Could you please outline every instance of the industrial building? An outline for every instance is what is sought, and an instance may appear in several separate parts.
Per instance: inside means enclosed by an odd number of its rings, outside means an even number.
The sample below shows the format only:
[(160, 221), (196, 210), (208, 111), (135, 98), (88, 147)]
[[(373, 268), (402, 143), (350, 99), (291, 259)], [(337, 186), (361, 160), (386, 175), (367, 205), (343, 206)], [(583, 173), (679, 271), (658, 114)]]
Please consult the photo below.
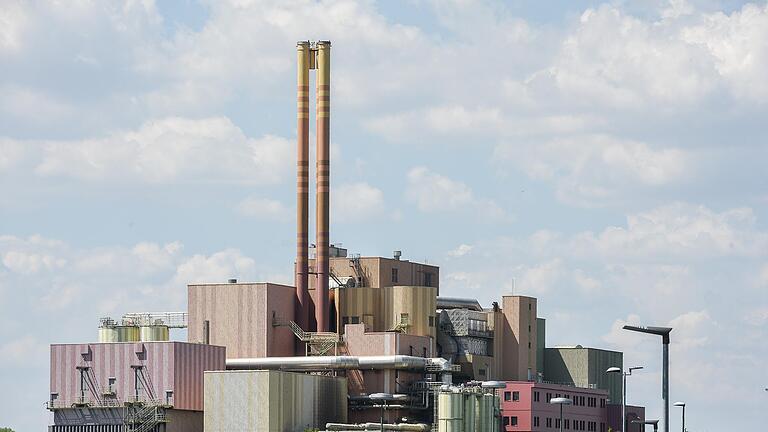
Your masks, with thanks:
[[(187, 285), (187, 312), (128, 313), (120, 319), (101, 318), (97, 343), (51, 346), (51, 389), (47, 406), (54, 414), (50, 432), (107, 432), (235, 431), (378, 430), (384, 422), (387, 430), (455, 432), (510, 430), (512, 418), (521, 426), (548, 409), (541, 400), (515, 414), (521, 406), (507, 405), (506, 392), (533, 395), (565, 388), (542, 383), (551, 363), (558, 378), (568, 371), (569, 361), (550, 360), (545, 345), (545, 321), (537, 315), (537, 299), (528, 296), (506, 295), (486, 308), (474, 299), (440, 297), (439, 267), (407, 260), (396, 250), (391, 258), (351, 255), (340, 245), (329, 244), (330, 192), (330, 41), (297, 43), (297, 235), (294, 286), (264, 282), (208, 281)], [(309, 74), (316, 69), (316, 232), (313, 246), (309, 238)], [(587, 374), (587, 382), (570, 378), (568, 394), (599, 399), (602, 416), (608, 392), (589, 388), (594, 376)], [(187, 329), (187, 342), (170, 341), (170, 329)], [(596, 357), (586, 356), (589, 371)], [(596, 413), (583, 415), (598, 422)]]
[(607, 374), (606, 370), (611, 367), (617, 367), (623, 370), (623, 356), (621, 352), (585, 347), (578, 345), (574, 346), (548, 348), (544, 350), (545, 355), (544, 362), (545, 366), (544, 381), (585, 388), (595, 388), (609, 391), (609, 403), (620, 404), (622, 399), (621, 378), (618, 374)]

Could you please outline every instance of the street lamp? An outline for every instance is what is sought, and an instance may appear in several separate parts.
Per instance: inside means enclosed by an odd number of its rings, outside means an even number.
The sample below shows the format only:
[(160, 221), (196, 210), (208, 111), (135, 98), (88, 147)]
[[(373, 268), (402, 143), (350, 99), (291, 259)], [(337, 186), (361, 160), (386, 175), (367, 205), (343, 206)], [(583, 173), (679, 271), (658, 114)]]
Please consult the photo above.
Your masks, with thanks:
[(621, 415), (622, 419), (621, 428), (621, 432), (625, 432), (627, 428), (626, 415), (626, 392), (627, 387), (626, 382), (626, 377), (632, 375), (632, 371), (642, 369), (644, 368), (641, 366), (639, 367), (632, 367), (628, 369), (628, 372), (623, 372), (621, 368), (615, 367), (611, 367), (606, 370), (606, 373), (622, 373), (622, 409)]
[(653, 425), (654, 429), (654, 432), (658, 432), (658, 426), (659, 420), (647, 420), (645, 421), (635, 420), (631, 423), (639, 424), (643, 425), (643, 429), (645, 425)]
[(681, 407), (682, 409), (682, 432), (684, 432), (686, 431), (685, 426), (685, 406), (686, 406), (685, 402), (677, 402), (673, 404), (673, 405), (677, 407)]
[(657, 335), (662, 337), (663, 351), (662, 389), (662, 396), (664, 408), (664, 432), (669, 432), (669, 353), (670, 333), (673, 329), (669, 327), (655, 327), (651, 326), (647, 327), (642, 327), (626, 325), (622, 329), (643, 333)]
[(381, 421), (380, 428), (381, 432), (384, 432), (384, 412), (387, 401), (395, 400), (395, 395), (388, 393), (374, 393), (368, 396), (371, 400), (375, 401), (379, 401), (381, 408), (381, 418), (380, 416)]
[(572, 404), (572, 400), (567, 398), (561, 397), (558, 397), (550, 399), (549, 403), (554, 404), (556, 404), (560, 406), (560, 415), (559, 428), (560, 432), (564, 431), (563, 430), (563, 406)]

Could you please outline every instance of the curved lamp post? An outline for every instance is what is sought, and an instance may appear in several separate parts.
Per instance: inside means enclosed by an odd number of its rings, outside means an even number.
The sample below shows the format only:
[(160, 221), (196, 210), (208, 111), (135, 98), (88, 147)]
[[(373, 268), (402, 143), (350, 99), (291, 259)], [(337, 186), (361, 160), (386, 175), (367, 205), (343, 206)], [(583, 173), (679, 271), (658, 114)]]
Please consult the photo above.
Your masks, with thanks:
[(549, 403), (559, 405), (560, 407), (560, 415), (559, 428), (560, 432), (564, 431), (563, 430), (563, 406), (572, 404), (572, 400), (567, 398), (561, 397), (556, 397), (558, 398), (554, 398), (550, 399)]
[(659, 420), (645, 420), (647, 421), (634, 420), (633, 423), (643, 425), (643, 429), (645, 425), (653, 425), (654, 429), (654, 432), (658, 432), (658, 426)]
[(622, 329), (643, 333), (656, 335), (662, 337), (663, 351), (662, 389), (662, 396), (664, 408), (664, 416), (663, 418), (664, 432), (669, 432), (669, 353), (670, 333), (673, 329), (669, 327), (655, 327), (651, 326), (647, 327), (642, 327), (626, 325)]
[(686, 406), (685, 402), (675, 402), (673, 405), (677, 407), (681, 407), (682, 409), (682, 432), (686, 432), (685, 425), (685, 406)]
[(622, 419), (621, 428), (621, 432), (626, 432), (627, 428), (626, 413), (626, 390), (627, 386), (626, 381), (626, 377), (632, 375), (632, 371), (642, 369), (644, 368), (641, 366), (639, 367), (633, 367), (629, 368), (627, 372), (623, 372), (621, 368), (615, 367), (611, 367), (606, 370), (606, 373), (622, 373), (622, 406), (621, 415)]

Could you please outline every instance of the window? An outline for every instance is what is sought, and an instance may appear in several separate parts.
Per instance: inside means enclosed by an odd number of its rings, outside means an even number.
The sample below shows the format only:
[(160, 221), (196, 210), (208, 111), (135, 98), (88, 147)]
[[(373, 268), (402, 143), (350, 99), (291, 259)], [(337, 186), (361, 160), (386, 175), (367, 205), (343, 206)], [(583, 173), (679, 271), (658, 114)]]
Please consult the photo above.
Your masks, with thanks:
[(409, 355), (412, 356), (414, 355), (414, 349), (412, 345), (410, 346), (409, 347)]
[(533, 426), (535, 427), (539, 427), (540, 425), (539, 417), (534, 417), (533, 420)]
[(533, 395), (534, 402), (539, 402), (540, 400), (540, 393), (537, 391), (535, 391)]
[(603, 398), (601, 398), (601, 402), (600, 406), (601, 408), (605, 408), (606, 406), (606, 400)]
[(547, 428), (551, 428), (552, 426), (552, 418), (546, 418), (546, 426)]
[(580, 422), (580, 430), (585, 430), (585, 422), (586, 421), (582, 420)]
[(549, 403), (549, 402), (552, 398), (552, 393), (546, 393), (546, 398), (545, 402), (548, 403)]
[(528, 307), (530, 312), (532, 310), (532, 306), (529, 302)]
[(427, 356), (427, 348), (425, 347), (423, 347), (423, 357), (426, 358)]
[(429, 327), (434, 327), (435, 325), (435, 317), (433, 316), (429, 316), (428, 319), (428, 323)]
[(344, 316), (343, 318), (342, 316), (342, 326), (349, 324), (350, 321), (348, 316)]
[(360, 323), (360, 319), (359, 316), (352, 316), (351, 319), (351, 324), (358, 324)]
[(510, 418), (508, 416), (504, 416), (503, 419), (503, 425), (505, 426), (509, 426), (510, 422)]
[(116, 392), (115, 386), (116, 382), (116, 378), (114, 377), (108, 377), (108, 392), (113, 394), (114, 393)]
[(407, 313), (401, 313), (400, 316), (400, 323), (403, 324), (409, 324), (409, 314)]
[(511, 392), (507, 391), (505, 391), (504, 394), (504, 401), (506, 402), (511, 401)]
[(478, 369), (478, 375), (485, 376), (486, 374), (486, 369)]
[(558, 418), (556, 418), (554, 424), (555, 422), (555, 426), (554, 427), (559, 429), (560, 427), (560, 419)]
[(570, 429), (570, 423), (569, 419), (565, 419), (564, 422), (564, 429)]
[(511, 426), (517, 426), (518, 424), (518, 417), (516, 416), (512, 416), (511, 419)]
[(392, 284), (393, 283), (397, 283), (398, 281), (398, 269), (396, 268), (392, 268), (391, 273)]
[(430, 287), (428, 286), (432, 286), (432, 274), (430, 273), (425, 273), (424, 276), (424, 285)]
[(606, 432), (606, 424), (602, 422), (600, 424), (600, 432)]
[(531, 349), (531, 342), (528, 342), (528, 348)]
[(520, 400), (520, 396), (519, 391), (513, 391), (512, 394), (512, 400), (514, 401), (518, 401)]

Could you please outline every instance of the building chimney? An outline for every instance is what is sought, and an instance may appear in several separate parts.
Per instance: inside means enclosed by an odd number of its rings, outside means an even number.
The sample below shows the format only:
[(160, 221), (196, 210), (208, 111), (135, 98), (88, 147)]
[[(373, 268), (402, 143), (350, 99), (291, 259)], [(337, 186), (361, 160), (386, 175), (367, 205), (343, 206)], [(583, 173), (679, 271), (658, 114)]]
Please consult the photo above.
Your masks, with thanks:
[(329, 285), (329, 214), (330, 192), (330, 148), (329, 144), (330, 110), (330, 41), (319, 41), (316, 45), (316, 57), (315, 64), (317, 69), (316, 82), (316, 122), (317, 126), (316, 175), (317, 180), (316, 191), (316, 241), (317, 247), (316, 270), (317, 275), (315, 312), (318, 332), (327, 332), (329, 323), (328, 289)]
[(295, 320), (303, 330), (308, 330), (309, 304), (310, 300), (308, 288), (308, 253), (309, 223), (308, 219), (309, 199), (309, 80), (310, 58), (312, 53), (309, 41), (299, 41), (297, 45), (297, 198), (297, 240), (295, 279), (297, 303), (296, 303)]

